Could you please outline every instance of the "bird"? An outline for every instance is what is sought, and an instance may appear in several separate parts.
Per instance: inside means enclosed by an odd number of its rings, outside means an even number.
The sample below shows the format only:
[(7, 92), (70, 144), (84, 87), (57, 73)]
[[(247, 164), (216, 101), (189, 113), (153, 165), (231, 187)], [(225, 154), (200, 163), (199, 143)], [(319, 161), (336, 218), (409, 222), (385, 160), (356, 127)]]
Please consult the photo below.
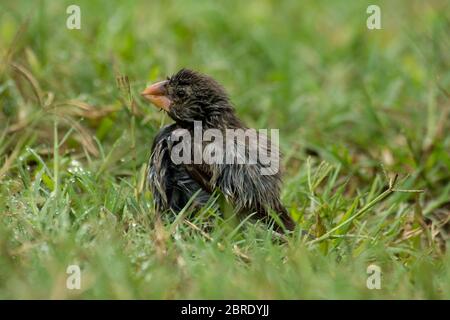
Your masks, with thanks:
[[(219, 161), (211, 163), (203, 160), (195, 163), (187, 161), (180, 163), (174, 160), (173, 154), (176, 144), (175, 137), (186, 134), (182, 140), (190, 145), (195, 144), (194, 137), (197, 124), (201, 124), (201, 133), (206, 133), (209, 129), (218, 134), (240, 129), (245, 130), (250, 129), (238, 117), (229, 96), (222, 85), (208, 75), (187, 68), (183, 68), (171, 76), (147, 87), (141, 92), (141, 96), (166, 113), (174, 122), (160, 129), (153, 141), (148, 166), (147, 183), (153, 196), (156, 212), (160, 214), (171, 210), (178, 212), (184, 208), (194, 196), (192, 204), (200, 207), (206, 204), (214, 192), (218, 190), (235, 211), (243, 215), (251, 215), (258, 220), (267, 222), (274, 221), (276, 230), (293, 231), (297, 225), (280, 199), (282, 179), (280, 170), (269, 170), (269, 174), (261, 174), (261, 170), (268, 167), (259, 158), (251, 163)], [(267, 152), (275, 151), (279, 154), (278, 146), (271, 144), (271, 140), (264, 134), (249, 134), (248, 139), (253, 142), (258, 141), (265, 142), (263, 149)], [(244, 141), (245, 147), (236, 152), (239, 143), (244, 142), (233, 140), (231, 147), (235, 147), (233, 157), (247, 157), (252, 150)], [(219, 160), (225, 160), (223, 153), (226, 143), (224, 141), (213, 144)], [(185, 155), (190, 156), (196, 151), (188, 150)], [(199, 147), (205, 147), (206, 142), (202, 141)], [(274, 214), (280, 219), (273, 219)]]

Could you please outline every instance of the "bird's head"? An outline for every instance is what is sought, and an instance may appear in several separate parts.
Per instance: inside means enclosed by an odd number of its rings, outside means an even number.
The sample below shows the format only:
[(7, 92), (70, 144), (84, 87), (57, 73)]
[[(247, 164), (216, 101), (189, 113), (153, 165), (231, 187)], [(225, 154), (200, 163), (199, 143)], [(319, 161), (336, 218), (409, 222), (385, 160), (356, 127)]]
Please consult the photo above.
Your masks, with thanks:
[(186, 69), (183, 69), (172, 76), (163, 81), (158, 82), (147, 87), (141, 94), (145, 98), (151, 102), (157, 107), (167, 112), (171, 118), (178, 122), (189, 123), (195, 121), (207, 121), (219, 117), (223, 117), (229, 115), (233, 115), (234, 110), (223, 87), (210, 77), (194, 71)]

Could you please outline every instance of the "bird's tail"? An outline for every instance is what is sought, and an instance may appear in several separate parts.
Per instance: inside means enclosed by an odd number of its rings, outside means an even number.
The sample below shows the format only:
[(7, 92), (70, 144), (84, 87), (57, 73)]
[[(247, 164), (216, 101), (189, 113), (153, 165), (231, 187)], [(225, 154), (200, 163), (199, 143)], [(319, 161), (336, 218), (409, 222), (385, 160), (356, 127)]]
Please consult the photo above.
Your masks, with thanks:
[[(283, 224), (285, 229), (292, 231), (296, 228), (296, 223), (292, 218), (286, 208), (279, 202), (278, 202), (273, 209), (278, 215), (280, 219)], [(281, 225), (280, 228), (282, 228)]]

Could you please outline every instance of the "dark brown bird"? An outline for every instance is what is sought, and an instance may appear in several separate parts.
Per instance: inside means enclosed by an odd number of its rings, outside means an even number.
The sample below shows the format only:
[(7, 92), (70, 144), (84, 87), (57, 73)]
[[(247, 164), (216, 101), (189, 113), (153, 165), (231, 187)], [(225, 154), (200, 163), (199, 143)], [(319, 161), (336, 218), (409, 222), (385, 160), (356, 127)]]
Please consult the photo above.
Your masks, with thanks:
[[(170, 209), (180, 211), (196, 193), (195, 203), (201, 206), (207, 202), (214, 190), (218, 189), (237, 211), (246, 214), (255, 213), (255, 217), (269, 222), (269, 210), (277, 214), (286, 229), (293, 230), (296, 224), (280, 201), (281, 175), (277, 169), (271, 174), (261, 175), (261, 169), (268, 167), (258, 159), (255, 163), (230, 163), (226, 161), (193, 163), (179, 163), (173, 160), (172, 152), (175, 146), (174, 134), (189, 133), (190, 137), (194, 137), (195, 124), (201, 123), (202, 133), (209, 129), (216, 129), (226, 137), (225, 131), (232, 129), (248, 129), (238, 118), (228, 96), (222, 86), (209, 76), (187, 69), (183, 69), (171, 77), (150, 86), (141, 93), (145, 98), (166, 112), (176, 122), (161, 129), (154, 140), (149, 165), (148, 183), (153, 194), (157, 212), (163, 212)], [(250, 135), (248, 139), (260, 142), (265, 141), (264, 151), (274, 151), (267, 136), (259, 134), (255, 136)], [(239, 157), (249, 156), (251, 149), (246, 143), (244, 154), (237, 152), (232, 156)], [(219, 148), (225, 147), (226, 143), (215, 143)], [(225, 151), (218, 158), (225, 160)], [(232, 140), (234, 146), (242, 142)], [(195, 142), (193, 138), (189, 142), (195, 147)], [(200, 147), (206, 147), (204, 140)]]

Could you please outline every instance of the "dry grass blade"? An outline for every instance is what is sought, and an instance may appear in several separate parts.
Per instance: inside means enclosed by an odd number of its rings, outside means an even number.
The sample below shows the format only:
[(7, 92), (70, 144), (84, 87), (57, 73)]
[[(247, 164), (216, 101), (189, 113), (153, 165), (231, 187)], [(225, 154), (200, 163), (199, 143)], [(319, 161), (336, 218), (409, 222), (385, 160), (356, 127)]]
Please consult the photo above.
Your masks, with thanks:
[[(77, 100), (69, 100), (64, 102), (56, 104), (56, 107), (63, 107), (57, 109), (64, 109), (64, 113), (69, 115), (76, 116), (89, 119), (100, 119), (109, 115), (110, 114), (119, 110), (119, 108), (113, 105), (107, 106), (101, 108), (97, 108), (87, 103)], [(68, 108), (64, 108), (65, 105)]]
[(124, 103), (128, 108), (133, 115), (138, 115), (139, 111), (138, 113), (137, 105), (132, 94), (131, 87), (129, 79), (127, 75), (120, 75), (116, 76), (116, 84), (120, 91), (121, 92)]
[(28, 17), (20, 26), (17, 31), (12, 41), (5, 54), (3, 61), (0, 65), (0, 76), (4, 73), (6, 68), (9, 64), (14, 54), (14, 51), (21, 37), (26, 31), (28, 27), (30, 21), (30, 17)]
[(43, 107), (43, 102), (42, 100), (43, 94), (38, 82), (34, 77), (30, 71), (29, 71), (24, 67), (20, 65), (13, 62), (11, 62), (10, 65), (15, 71), (25, 78), (30, 85), (35, 96), (40, 106)]
[(30, 134), (26, 133), (28, 134), (23, 135), (20, 139), (11, 153), (6, 159), (3, 165), (0, 169), (0, 181), (2, 180), (5, 175), (9, 170), (18, 156), (20, 151), (25, 143), (28, 139)]
[(54, 113), (59, 116), (70, 124), (80, 135), (80, 143), (85, 147), (88, 152), (95, 156), (99, 156), (99, 151), (91, 135), (88, 130), (81, 125), (76, 121), (69, 116), (65, 115), (61, 115), (57, 113)]

